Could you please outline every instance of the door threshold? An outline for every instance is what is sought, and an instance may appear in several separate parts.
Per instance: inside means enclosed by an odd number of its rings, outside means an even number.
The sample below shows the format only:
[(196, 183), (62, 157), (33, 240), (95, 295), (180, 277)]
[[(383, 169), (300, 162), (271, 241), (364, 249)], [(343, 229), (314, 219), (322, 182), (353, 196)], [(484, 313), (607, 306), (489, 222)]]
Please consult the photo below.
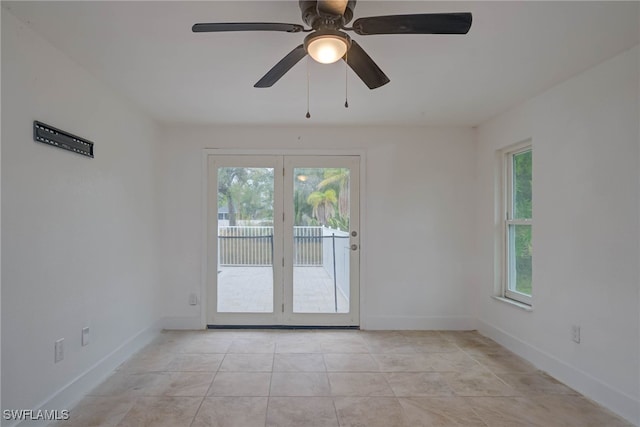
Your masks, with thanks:
[(303, 329), (340, 330), (358, 330), (361, 328), (358, 326), (333, 326), (319, 325), (315, 326), (311, 325), (207, 325), (207, 329), (267, 329), (271, 330), (273, 329), (280, 330)]

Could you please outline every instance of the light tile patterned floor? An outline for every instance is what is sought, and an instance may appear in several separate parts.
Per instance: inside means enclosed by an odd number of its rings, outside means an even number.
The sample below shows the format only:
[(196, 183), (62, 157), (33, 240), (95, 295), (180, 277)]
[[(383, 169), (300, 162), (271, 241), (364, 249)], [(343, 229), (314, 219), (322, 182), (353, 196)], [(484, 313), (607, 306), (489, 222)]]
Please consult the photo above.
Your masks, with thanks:
[(70, 420), (56, 425), (67, 427), (112, 426), (159, 427), (263, 427), (267, 426), (322, 427), (407, 427), (470, 426), (613, 427), (630, 425), (476, 332), (398, 331), (330, 331), (217, 330), (192, 332), (163, 332), (159, 338), (125, 363), (72, 410)]
[[(273, 276), (272, 267), (232, 266), (219, 267), (218, 280), (218, 312), (273, 312)], [(294, 268), (294, 313), (336, 313), (336, 295), (337, 297), (337, 312), (346, 313), (349, 309), (349, 302), (338, 287), (335, 297), (333, 280), (323, 267), (304, 266)]]

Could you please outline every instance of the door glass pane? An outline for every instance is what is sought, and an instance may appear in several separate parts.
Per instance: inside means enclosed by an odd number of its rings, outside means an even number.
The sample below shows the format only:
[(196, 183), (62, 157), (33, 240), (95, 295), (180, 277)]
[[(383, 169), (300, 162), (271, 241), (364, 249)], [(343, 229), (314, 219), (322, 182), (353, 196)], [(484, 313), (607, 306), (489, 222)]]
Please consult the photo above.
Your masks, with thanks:
[(532, 272), (532, 248), (531, 235), (532, 225), (521, 225), (509, 224), (508, 228), (509, 246), (509, 290), (519, 292), (527, 295), (531, 295)]
[(350, 170), (346, 168), (295, 168), (293, 172), (294, 188), (294, 217), (293, 303), (293, 313), (348, 313), (350, 296), (349, 267), (350, 252), (349, 243)]
[(532, 218), (532, 150), (528, 150), (523, 152), (513, 155), (513, 188), (512, 192), (513, 196), (513, 203), (512, 210), (514, 213), (512, 218), (519, 219), (528, 219)]
[(273, 247), (274, 232), (273, 223), (274, 201), (274, 168), (219, 167), (218, 173), (218, 246), (217, 312), (273, 312)]

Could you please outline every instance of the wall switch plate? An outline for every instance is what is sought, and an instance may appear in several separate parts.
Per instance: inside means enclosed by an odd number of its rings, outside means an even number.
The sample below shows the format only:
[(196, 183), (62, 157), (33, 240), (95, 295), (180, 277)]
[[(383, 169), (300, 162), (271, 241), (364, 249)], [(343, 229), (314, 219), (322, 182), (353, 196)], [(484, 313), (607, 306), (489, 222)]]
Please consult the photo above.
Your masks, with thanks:
[(572, 328), (572, 340), (577, 343), (580, 343), (580, 326), (578, 325), (573, 325)]
[(197, 305), (198, 301), (197, 295), (195, 293), (191, 293), (189, 296), (189, 305), (190, 305), (194, 306)]
[(89, 328), (90, 327), (86, 327), (82, 329), (82, 341), (81, 339), (82, 346), (85, 346), (89, 344), (90, 343)]
[(61, 339), (60, 339), (55, 342), (54, 363), (58, 363), (64, 359), (64, 338), (63, 338)]

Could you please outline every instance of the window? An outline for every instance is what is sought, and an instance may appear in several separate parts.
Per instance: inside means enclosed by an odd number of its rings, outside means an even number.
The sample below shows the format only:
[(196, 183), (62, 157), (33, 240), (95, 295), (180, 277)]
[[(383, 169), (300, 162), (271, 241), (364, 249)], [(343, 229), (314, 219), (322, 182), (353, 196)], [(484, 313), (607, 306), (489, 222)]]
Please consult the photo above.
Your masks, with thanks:
[(531, 141), (511, 148), (504, 152), (504, 160), (503, 231), (504, 238), (503, 263), (503, 296), (531, 306), (532, 284), (532, 150)]

